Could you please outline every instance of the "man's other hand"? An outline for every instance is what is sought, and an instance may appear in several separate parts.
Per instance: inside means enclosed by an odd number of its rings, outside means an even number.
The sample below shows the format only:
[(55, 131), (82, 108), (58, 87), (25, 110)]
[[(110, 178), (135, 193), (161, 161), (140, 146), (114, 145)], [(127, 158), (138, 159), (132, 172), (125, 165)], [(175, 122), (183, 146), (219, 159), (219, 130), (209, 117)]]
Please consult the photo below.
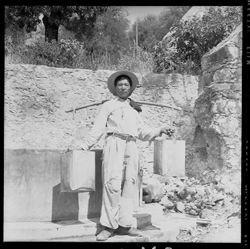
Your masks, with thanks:
[(172, 137), (173, 133), (174, 135), (175, 130), (168, 127), (162, 127), (161, 130), (161, 135), (163, 133), (169, 136), (170, 137)]
[(71, 146), (70, 144), (67, 150), (67, 151), (78, 150), (84, 150), (84, 151), (88, 150), (88, 146), (84, 144), (71, 144)]

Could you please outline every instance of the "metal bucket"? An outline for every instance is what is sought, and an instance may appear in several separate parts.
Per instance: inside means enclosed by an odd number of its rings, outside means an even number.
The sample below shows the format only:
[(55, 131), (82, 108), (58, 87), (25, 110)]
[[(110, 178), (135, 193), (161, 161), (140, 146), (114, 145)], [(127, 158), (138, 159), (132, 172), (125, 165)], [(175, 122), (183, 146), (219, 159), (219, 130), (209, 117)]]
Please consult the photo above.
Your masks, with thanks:
[(154, 173), (157, 174), (171, 176), (181, 176), (179, 177), (185, 176), (185, 141), (183, 140), (169, 140), (161, 138), (156, 138), (154, 141)]
[(92, 151), (75, 150), (69, 151), (65, 153), (62, 157), (61, 166), (61, 192), (84, 192), (95, 191), (95, 163), (95, 152)]

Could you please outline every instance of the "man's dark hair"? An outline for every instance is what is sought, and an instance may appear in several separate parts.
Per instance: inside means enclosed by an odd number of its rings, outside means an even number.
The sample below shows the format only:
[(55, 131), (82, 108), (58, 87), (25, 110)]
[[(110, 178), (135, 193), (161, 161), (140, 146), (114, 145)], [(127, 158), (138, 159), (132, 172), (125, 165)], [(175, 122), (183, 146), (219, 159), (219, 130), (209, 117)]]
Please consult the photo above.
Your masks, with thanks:
[(127, 79), (131, 87), (132, 85), (132, 80), (130, 79), (131, 78), (126, 75), (121, 75), (117, 77), (114, 82), (114, 85), (117, 86), (117, 82), (124, 79)]

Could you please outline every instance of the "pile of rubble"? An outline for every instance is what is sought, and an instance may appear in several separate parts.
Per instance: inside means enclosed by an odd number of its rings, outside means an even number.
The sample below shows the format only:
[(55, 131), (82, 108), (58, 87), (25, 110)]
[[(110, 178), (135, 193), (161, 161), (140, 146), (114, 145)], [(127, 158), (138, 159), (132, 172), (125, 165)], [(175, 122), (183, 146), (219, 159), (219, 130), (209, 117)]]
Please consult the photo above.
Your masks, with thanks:
[(240, 216), (240, 197), (233, 194), (227, 191), (227, 186), (221, 182), (220, 176), (214, 171), (206, 171), (201, 179), (197, 179), (193, 177), (190, 178), (186, 177), (170, 177), (157, 175), (155, 174), (143, 180), (143, 200), (145, 203), (156, 202), (164, 206), (165, 212), (176, 212), (183, 213), (201, 218), (215, 219), (224, 216), (225, 218), (231, 215), (236, 216)]

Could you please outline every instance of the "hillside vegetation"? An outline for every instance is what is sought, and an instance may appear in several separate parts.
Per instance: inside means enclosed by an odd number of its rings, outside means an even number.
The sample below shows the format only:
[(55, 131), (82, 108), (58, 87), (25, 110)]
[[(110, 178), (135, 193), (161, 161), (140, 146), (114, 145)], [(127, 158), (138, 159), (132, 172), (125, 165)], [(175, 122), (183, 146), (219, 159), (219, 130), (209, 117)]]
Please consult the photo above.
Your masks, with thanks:
[[(137, 21), (138, 35), (138, 41), (136, 45), (136, 22), (129, 30), (129, 22), (125, 8), (121, 7), (83, 6), (5, 6), (5, 58), (7, 63), (17, 63), (43, 65), (59, 67), (91, 69), (95, 70), (100, 69), (116, 70), (123, 69), (131, 70), (135, 72), (178, 73), (199, 74), (201, 66), (201, 57), (225, 38), (242, 22), (242, 7), (210, 7), (208, 12), (200, 18), (194, 16), (184, 21), (179, 21), (192, 6), (179, 6), (165, 7), (159, 16), (149, 15), (143, 19)], [(163, 37), (174, 29), (171, 41), (167, 40), (162, 41)]]

